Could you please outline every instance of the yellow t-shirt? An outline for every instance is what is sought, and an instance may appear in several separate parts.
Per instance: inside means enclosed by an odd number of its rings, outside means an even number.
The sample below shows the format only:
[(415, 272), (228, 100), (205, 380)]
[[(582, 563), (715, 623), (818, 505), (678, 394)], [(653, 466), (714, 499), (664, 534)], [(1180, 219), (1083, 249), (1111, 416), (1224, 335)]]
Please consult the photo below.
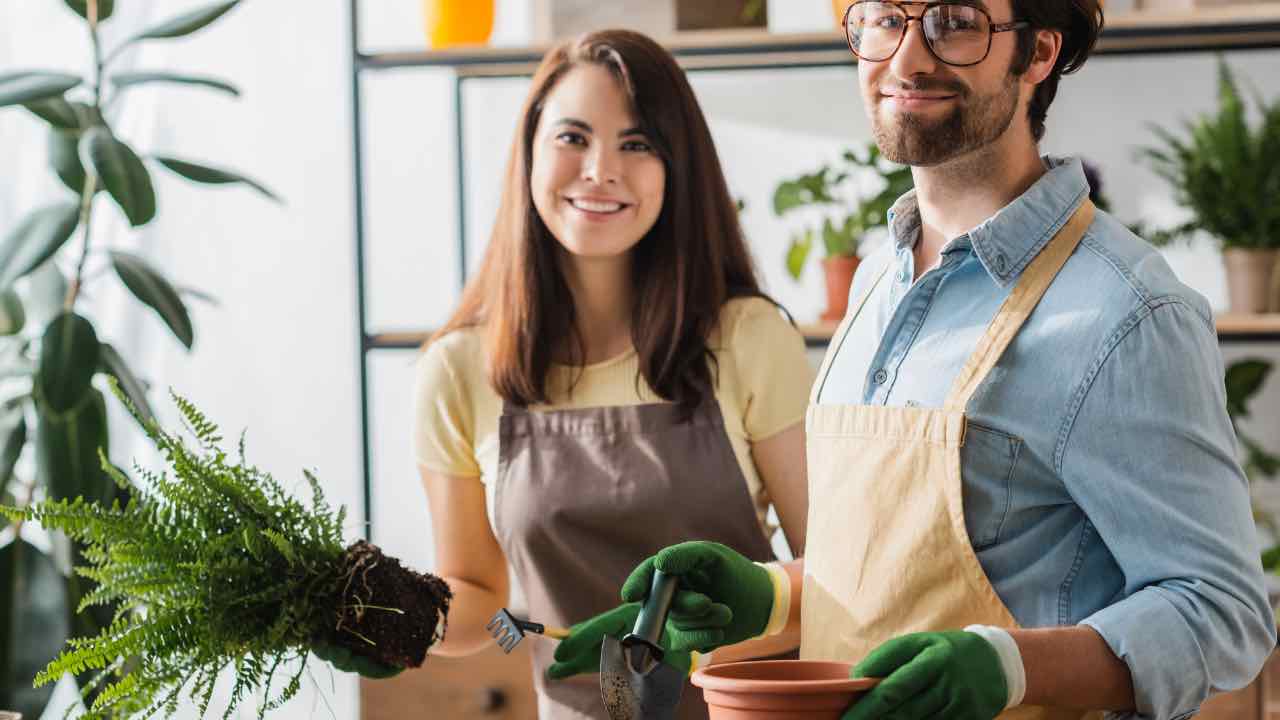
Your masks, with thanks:
[[(761, 298), (742, 298), (726, 303), (708, 344), (719, 363), (716, 393), (728, 435), (762, 525), (770, 502), (750, 454), (751, 445), (803, 422), (814, 372), (807, 359), (803, 337), (773, 304)], [(476, 329), (456, 331), (434, 342), (419, 358), (416, 369), (414, 447), (418, 464), (440, 474), (478, 479), (485, 484), (490, 519), (493, 515), (494, 481), (499, 457), (498, 424), (503, 402), (489, 384), (482, 334)], [(553, 366), (548, 382), (549, 405), (530, 407), (530, 411), (634, 405), (661, 402), (641, 377), (637, 384), (638, 355), (632, 350), (613, 359), (583, 367), (571, 394), (567, 391), (576, 369), (566, 366)]]

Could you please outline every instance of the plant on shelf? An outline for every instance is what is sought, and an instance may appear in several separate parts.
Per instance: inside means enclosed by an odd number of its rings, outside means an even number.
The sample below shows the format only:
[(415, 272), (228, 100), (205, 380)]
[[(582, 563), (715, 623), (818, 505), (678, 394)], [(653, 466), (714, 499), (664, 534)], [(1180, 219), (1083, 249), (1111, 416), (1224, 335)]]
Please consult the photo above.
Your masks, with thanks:
[[(1263, 447), (1261, 443), (1240, 429), (1239, 421), (1249, 417), (1249, 405), (1253, 397), (1261, 390), (1273, 368), (1272, 362), (1256, 358), (1246, 358), (1233, 363), (1226, 368), (1225, 384), (1227, 397), (1227, 409), (1240, 446), (1242, 467), (1251, 485), (1261, 479), (1274, 480), (1280, 473), (1280, 457)], [(1267, 570), (1274, 573), (1280, 570), (1280, 526), (1271, 510), (1255, 502), (1254, 517), (1260, 528), (1266, 531), (1274, 545), (1263, 553), (1263, 563)]]
[[(239, 3), (227, 0), (183, 14), (136, 33), (109, 50), (101, 45), (98, 29), (113, 16), (114, 0), (63, 0), (84, 22), (92, 71), (88, 77), (48, 70), (28, 70), (0, 73), (0, 108), (23, 108), (46, 123), (50, 167), (68, 190), (65, 196), (26, 215), (0, 244), (0, 425), (0, 502), (23, 507), (42, 498), (107, 506), (130, 493), (114, 483), (98, 461), (99, 449), (108, 447), (107, 403), (99, 387), (104, 377), (115, 377), (143, 418), (151, 418), (143, 383), (128, 367), (121, 352), (96, 332), (85, 289), (114, 277), (145, 306), (151, 308), (186, 348), (191, 349), (195, 335), (183, 296), (199, 294), (178, 288), (140, 257), (108, 247), (91, 235), (95, 220), (109, 198), (133, 227), (145, 226), (156, 217), (157, 203), (150, 168), (161, 167), (191, 181), (206, 184), (241, 183), (275, 200), (269, 189), (237, 173), (168, 155), (141, 156), (112, 128), (132, 89), (151, 84), (181, 84), (238, 96), (236, 87), (214, 78), (163, 71), (125, 71), (116, 68), (121, 53), (137, 44), (187, 36), (213, 23)], [(96, 606), (81, 615), (71, 611), (96, 592), (93, 579), (62, 574), (53, 555), (23, 536), (20, 523), (0, 527), (0, 674), (0, 706), (38, 719), (53, 688), (32, 689), (32, 678), (71, 634), (92, 635), (111, 625), (117, 608)], [(85, 546), (52, 532), (49, 546), (78, 565), (85, 559)]]
[(1217, 112), (1185, 122), (1182, 136), (1153, 124), (1152, 129), (1160, 141), (1160, 146), (1140, 148), (1138, 155), (1176, 190), (1178, 202), (1192, 211), (1193, 219), (1164, 233), (1165, 241), (1183, 239), (1202, 231), (1211, 235), (1223, 248), (1232, 312), (1267, 312), (1271, 301), (1272, 279), (1280, 252), (1280, 194), (1280, 101), (1270, 103), (1255, 98), (1260, 120), (1257, 129), (1250, 129), (1247, 109), (1229, 65), (1219, 58)]
[(95, 589), (80, 600), (78, 611), (113, 606), (111, 621), (95, 632), (75, 639), (35, 677), (36, 684), (50, 684), (66, 673), (90, 676), (86, 687), (102, 689), (88, 704), (87, 718), (173, 716), (184, 696), (196, 703), (201, 718), (208, 711), (220, 671), (232, 669), (235, 679), (223, 718), (231, 716), (243, 699), (262, 691), (259, 719), (298, 693), (310, 651), (340, 668), (383, 678), (423, 663), (429, 646), (442, 636), (452, 594), (440, 578), (413, 572), (363, 540), (343, 548), (344, 509), (332, 512), (313, 474), (304, 473), (312, 493), (309, 506), (291, 497), (277, 480), (247, 463), (243, 433), (234, 458), (224, 451), (218, 428), (186, 399), (172, 395), (185, 426), (185, 436), (165, 431), (127, 398), (113, 379), (112, 388), (168, 462), (169, 474), (138, 469), (133, 483), (101, 454), (100, 469), (131, 497), (108, 506), (83, 498), (49, 500), (22, 509), (0, 506), (0, 514), (16, 522), (36, 521), (85, 543), (79, 575), (95, 583)]
[[(861, 242), (870, 231), (886, 225), (888, 211), (896, 200), (914, 186), (910, 168), (889, 163), (883, 159), (877, 146), (871, 141), (860, 155), (848, 150), (842, 156), (845, 165), (836, 168), (826, 165), (814, 172), (780, 182), (773, 196), (774, 213), (780, 217), (802, 208), (820, 208), (825, 216), (819, 229), (810, 226), (793, 234), (786, 255), (786, 267), (792, 277), (799, 281), (805, 263), (819, 236), (827, 253), (824, 262), (827, 291), (827, 308), (822, 317), (827, 322), (837, 321), (844, 316), (850, 284), (858, 262), (858, 250)], [(879, 188), (868, 195), (863, 190), (870, 178), (875, 178)]]

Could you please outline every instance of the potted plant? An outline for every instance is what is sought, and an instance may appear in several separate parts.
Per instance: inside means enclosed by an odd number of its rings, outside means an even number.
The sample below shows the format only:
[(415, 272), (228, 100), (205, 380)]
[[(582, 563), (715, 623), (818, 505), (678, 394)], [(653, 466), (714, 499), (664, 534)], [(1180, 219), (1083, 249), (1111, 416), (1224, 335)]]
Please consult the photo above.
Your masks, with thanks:
[[(877, 146), (871, 141), (860, 156), (851, 151), (843, 152), (843, 167), (824, 166), (815, 172), (782, 181), (776, 188), (773, 199), (774, 213), (781, 217), (802, 208), (819, 208), (824, 216), (820, 227), (809, 226), (792, 235), (785, 259), (788, 273), (798, 281), (815, 241), (820, 237), (826, 252), (823, 262), (827, 294), (827, 306), (821, 317), (824, 322), (838, 322), (845, 314), (850, 286), (859, 261), (858, 250), (863, 239), (873, 230), (886, 225), (888, 211), (896, 200), (914, 186), (910, 168), (885, 162)], [(880, 187), (872, 193), (861, 192), (872, 177)]]
[(310, 652), (342, 669), (383, 678), (423, 663), (430, 645), (442, 637), (452, 592), (440, 578), (410, 571), (366, 541), (343, 544), (345, 509), (331, 510), (313, 474), (303, 472), (312, 492), (309, 505), (293, 498), (276, 479), (247, 463), (243, 434), (234, 456), (223, 450), (219, 429), (188, 401), (173, 394), (186, 434), (168, 433), (132, 403), (113, 380), (110, 385), (169, 463), (167, 474), (137, 469), (134, 483), (99, 451), (100, 467), (130, 499), (103, 505), (82, 496), (45, 501), (23, 508), (0, 506), (0, 514), (16, 522), (34, 521), (62, 531), (86, 545), (78, 575), (95, 583), (95, 589), (79, 600), (79, 613), (105, 606), (116, 608), (108, 624), (74, 640), (34, 678), (37, 685), (51, 684), (67, 673), (90, 677), (83, 688), (89, 718), (173, 716), (184, 697), (194, 701), (202, 718), (211, 702), (219, 673), (232, 669), (235, 679), (224, 717), (230, 717), (243, 700), (261, 691), (259, 718), (297, 694)]
[(1261, 119), (1256, 129), (1250, 129), (1246, 107), (1226, 60), (1219, 59), (1218, 111), (1186, 122), (1182, 136), (1153, 124), (1152, 129), (1161, 142), (1160, 146), (1142, 148), (1139, 155), (1163, 178), (1174, 187), (1179, 202), (1193, 212), (1193, 219), (1167, 232), (1164, 237), (1174, 239), (1185, 238), (1202, 231), (1209, 234), (1221, 245), (1227, 274), (1230, 311), (1238, 313), (1262, 313), (1271, 309), (1272, 278), (1280, 251), (1280, 171), (1280, 101), (1268, 104), (1260, 98), (1255, 101)]
[[(131, 369), (124, 354), (94, 328), (91, 298), (83, 291), (118, 282), (162, 321), (185, 348), (192, 348), (195, 333), (185, 300), (200, 294), (180, 288), (140, 257), (113, 248), (90, 231), (104, 212), (119, 211), (132, 227), (146, 226), (157, 216), (157, 193), (151, 174), (159, 169), (201, 184), (239, 183), (276, 200), (272, 192), (240, 174), (180, 157), (139, 152), (113, 125), (135, 87), (175, 83), (237, 97), (238, 89), (219, 78), (160, 70), (126, 70), (118, 65), (122, 52), (138, 44), (185, 37), (214, 23), (238, 4), (238, 0), (222, 0), (139, 30), (111, 48), (100, 43), (99, 26), (113, 21), (114, 0), (63, 0), (85, 22), (86, 54), (92, 61), (88, 75), (37, 69), (0, 73), (0, 109), (26, 110), (46, 123), (50, 167), (67, 191), (45, 206), (32, 209), (0, 242), (0, 378), (0, 503), (22, 507), (39, 498), (66, 499), (80, 498), (105, 505), (128, 497), (100, 467), (97, 448), (106, 447), (109, 427), (102, 379), (115, 377), (143, 417), (150, 417), (144, 383)], [(115, 609), (109, 606), (78, 614), (72, 611), (95, 590), (90, 578), (63, 575), (52, 554), (31, 543), (17, 522), (0, 524), (0, 575), (0, 708), (39, 718), (53, 688), (31, 689), (33, 676), (70, 634), (90, 635), (111, 624)], [(54, 532), (49, 545), (78, 564), (86, 548)]]

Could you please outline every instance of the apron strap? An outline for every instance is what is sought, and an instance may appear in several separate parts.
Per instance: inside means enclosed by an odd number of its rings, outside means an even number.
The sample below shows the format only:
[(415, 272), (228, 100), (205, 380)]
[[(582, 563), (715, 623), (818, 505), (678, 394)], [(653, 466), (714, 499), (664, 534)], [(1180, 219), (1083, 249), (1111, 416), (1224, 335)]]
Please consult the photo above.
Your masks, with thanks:
[(1024, 271), (1017, 283), (998, 311), (972, 354), (954, 381), (944, 406), (947, 410), (963, 412), (977, 389), (995, 366), (1046, 292), (1058, 273), (1075, 250), (1094, 218), (1095, 206), (1087, 197), (1069, 220)]
[(834, 334), (828, 350), (825, 354), (817, 379), (812, 388), (809, 405), (817, 405), (829, 373), (832, 362), (839, 352), (856, 319), (860, 314), (880, 283), (889, 272), (893, 265), (893, 261), (891, 257), (883, 269), (857, 303), (851, 313), (847, 312)]

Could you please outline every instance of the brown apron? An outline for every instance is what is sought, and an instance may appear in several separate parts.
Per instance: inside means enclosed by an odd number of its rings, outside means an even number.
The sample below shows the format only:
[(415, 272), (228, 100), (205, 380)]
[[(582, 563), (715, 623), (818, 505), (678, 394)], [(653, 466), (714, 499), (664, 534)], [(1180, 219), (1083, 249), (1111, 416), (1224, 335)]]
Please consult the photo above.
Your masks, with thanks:
[[(494, 511), (498, 539), (526, 596), (530, 618), (549, 625), (569, 626), (618, 606), (620, 587), (637, 564), (669, 545), (695, 539), (722, 542), (758, 562), (774, 559), (728, 437), (717, 400), (709, 391), (703, 404), (685, 419), (674, 404), (656, 404), (535, 412), (512, 405), (505, 406), (500, 422), (500, 451)], [(607, 720), (596, 673), (558, 681), (546, 681), (544, 672), (553, 660), (555, 642), (538, 638), (531, 641), (540, 719), (549, 720)], [(700, 689), (686, 684), (677, 717), (683, 720), (705, 720), (708, 714)]]
[[(845, 319), (815, 385), (806, 422), (810, 498), (802, 614), (802, 658), (857, 662), (884, 641), (906, 633), (959, 629), (974, 623), (1016, 630), (1018, 623), (991, 586), (968, 537), (962, 503), (961, 448), (965, 438), (966, 407), (1077, 246), (1093, 218), (1094, 206), (1087, 200), (1025, 270), (956, 379), (942, 409), (816, 404), (834, 356), (879, 279)], [(1041, 720), (1085, 717), (1084, 712), (1024, 706), (1002, 713), (1001, 719)]]

